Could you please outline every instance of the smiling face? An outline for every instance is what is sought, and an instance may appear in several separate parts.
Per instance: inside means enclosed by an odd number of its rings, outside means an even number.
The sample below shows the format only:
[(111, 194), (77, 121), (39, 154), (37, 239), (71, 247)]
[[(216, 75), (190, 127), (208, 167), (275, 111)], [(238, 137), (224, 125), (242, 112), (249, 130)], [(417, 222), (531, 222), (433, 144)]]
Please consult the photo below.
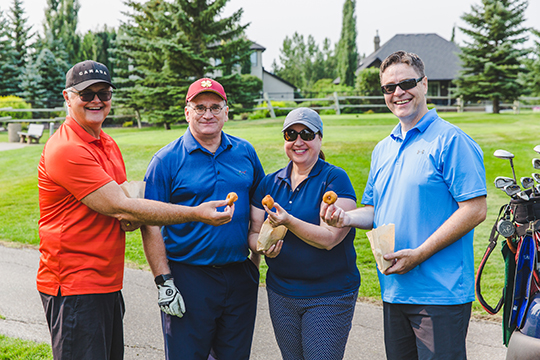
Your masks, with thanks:
[[(414, 88), (407, 90), (403, 90), (398, 86), (393, 94), (385, 94), (384, 97), (387, 106), (394, 115), (399, 118), (402, 125), (403, 130), (406, 131), (413, 127), (428, 111), (426, 97), (428, 82), (425, 76)], [(381, 75), (381, 85), (396, 84), (404, 80), (411, 79), (416, 79), (421, 76), (412, 66), (402, 63), (399, 63), (388, 66)]]
[[(322, 144), (322, 139), (318, 133), (312, 141), (304, 141), (299, 135), (295, 141), (285, 141), (284, 146), (285, 153), (296, 166), (307, 169), (311, 168), (318, 160)], [(301, 124), (294, 124), (287, 128), (299, 132), (308, 128)]]
[[(186, 120), (189, 124), (190, 131), (195, 138), (200, 143), (206, 142), (216, 138), (221, 138), (221, 131), (225, 123), (228, 119), (228, 108), (225, 102), (221, 97), (214, 93), (208, 92), (204, 92), (192, 99), (185, 108), (185, 112)], [(204, 114), (200, 115), (193, 109), (198, 106), (203, 106), (207, 108), (206, 112)], [(223, 108), (216, 116), (209, 110), (212, 106), (218, 106)]]
[[(101, 129), (101, 125), (109, 113), (111, 108), (112, 99), (107, 101), (103, 101), (96, 95), (92, 101), (87, 102), (83, 101), (77, 93), (65, 90), (62, 92), (68, 108), (69, 115), (90, 134), (98, 139)], [(109, 84), (105, 83), (96, 83), (81, 91), (80, 93), (89, 92), (109, 91), (111, 88)]]

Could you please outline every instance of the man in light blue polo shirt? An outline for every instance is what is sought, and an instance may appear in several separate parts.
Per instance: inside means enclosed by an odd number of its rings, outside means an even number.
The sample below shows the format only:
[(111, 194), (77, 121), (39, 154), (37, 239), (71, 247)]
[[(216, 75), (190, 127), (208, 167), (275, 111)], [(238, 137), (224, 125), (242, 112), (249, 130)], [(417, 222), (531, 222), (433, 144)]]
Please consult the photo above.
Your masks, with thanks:
[(247, 237), (250, 214), (250, 199), (264, 175), (264, 171), (252, 145), (242, 139), (226, 134), (221, 130), (228, 117), (227, 97), (222, 85), (212, 79), (204, 78), (196, 81), (190, 86), (186, 99), (185, 113), (189, 126), (185, 134), (156, 153), (151, 161), (146, 174), (146, 198), (173, 204), (180, 204), (194, 207), (211, 200), (224, 200), (230, 192), (235, 192), (239, 198), (231, 207), (224, 201), (223, 211), (232, 213), (232, 219), (229, 223), (219, 226), (208, 225), (196, 219), (191, 222), (166, 226), (162, 228), (146, 226), (141, 228), (146, 256), (155, 278), (159, 296), (158, 303), (162, 310), (162, 321), (166, 359), (206, 360), (212, 349), (219, 360), (249, 359), (256, 312), (259, 274), (258, 267), (248, 258), (249, 250)]
[(388, 56), (380, 67), (381, 84), (387, 106), (399, 119), (399, 123), (388, 137), (381, 141), (373, 151), (370, 172), (362, 201), (363, 207), (347, 212), (334, 206), (323, 206), (321, 216), (330, 224), (336, 226), (352, 226), (365, 229), (376, 228), (385, 224), (395, 224), (395, 251), (384, 256), (394, 264), (383, 273), (378, 272), (384, 309), (385, 346), (388, 359), (466, 359), (466, 338), (474, 293), (473, 229), (485, 219), (487, 207), (485, 198), (486, 188), (483, 154), (479, 146), (463, 131), (440, 118), (435, 110), (428, 111), (426, 97), (428, 83), (422, 60), (415, 54), (399, 51)]

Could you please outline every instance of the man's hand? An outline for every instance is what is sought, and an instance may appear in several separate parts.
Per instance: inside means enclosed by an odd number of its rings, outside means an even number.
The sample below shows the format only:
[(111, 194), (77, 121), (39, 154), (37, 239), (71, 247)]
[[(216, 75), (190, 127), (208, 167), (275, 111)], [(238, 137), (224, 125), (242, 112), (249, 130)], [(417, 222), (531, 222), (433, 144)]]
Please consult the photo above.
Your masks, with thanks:
[[(211, 225), (216, 226), (222, 225), (231, 221), (233, 216), (234, 212), (235, 205), (228, 206), (228, 200), (221, 200), (219, 201), (209, 201), (201, 204), (196, 207), (198, 212), (198, 221)], [(217, 210), (217, 208), (226, 206), (224, 211), (221, 212)]]
[(158, 289), (158, 304), (163, 312), (167, 314), (181, 318), (186, 311), (184, 302), (182, 297), (178, 289), (174, 284), (173, 279), (168, 279), (161, 285), (157, 285)]
[(123, 231), (128, 232), (134, 231), (140, 228), (142, 224), (134, 222), (130, 222), (126, 220), (120, 220), (121, 228)]
[(404, 249), (396, 252), (384, 255), (384, 259), (393, 262), (392, 266), (387, 269), (384, 273), (385, 275), (396, 274), (405, 274), (425, 260), (418, 249)]

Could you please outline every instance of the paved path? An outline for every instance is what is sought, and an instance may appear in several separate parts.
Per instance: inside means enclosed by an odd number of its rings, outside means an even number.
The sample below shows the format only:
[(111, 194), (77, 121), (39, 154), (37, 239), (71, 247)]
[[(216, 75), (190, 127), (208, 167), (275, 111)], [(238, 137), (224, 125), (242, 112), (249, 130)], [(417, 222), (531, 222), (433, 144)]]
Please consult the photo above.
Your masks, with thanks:
[[(35, 278), (39, 260), (39, 253), (36, 249), (20, 248), (13, 248), (0, 245), (0, 314), (6, 318), (0, 321), (0, 333), (12, 337), (50, 343), (50, 339), (39, 295), (36, 289)], [(126, 268), (123, 294), (126, 302), (126, 313), (124, 322), (126, 359), (160, 360), (164, 358), (163, 346), (158, 308), (156, 304), (157, 294), (151, 273), (145, 271)], [(345, 360), (362, 360), (385, 359), (384, 353), (381, 306), (357, 302), (352, 328), (345, 355)], [(468, 340), (468, 360), (505, 360), (506, 349), (502, 344), (502, 331), (499, 323), (472, 320), (470, 325)], [(251, 360), (280, 360), (281, 358), (273, 333), (268, 313), (268, 307), (265, 287), (261, 287), (259, 293), (259, 302)]]
[(19, 149), (24, 147), (28, 145), (27, 144), (21, 143), (12, 143), (0, 142), (0, 151), (10, 150)]

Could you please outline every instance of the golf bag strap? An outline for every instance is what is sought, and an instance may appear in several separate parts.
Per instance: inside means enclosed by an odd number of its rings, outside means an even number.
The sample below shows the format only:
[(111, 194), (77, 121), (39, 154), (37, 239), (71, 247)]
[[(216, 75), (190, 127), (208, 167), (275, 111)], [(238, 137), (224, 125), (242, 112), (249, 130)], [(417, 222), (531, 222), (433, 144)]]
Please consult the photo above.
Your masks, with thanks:
[(495, 308), (491, 307), (485, 300), (482, 295), (481, 290), (481, 276), (485, 265), (490, 255), (495, 248), (497, 244), (498, 237), (499, 235), (497, 231), (497, 224), (502, 213), (507, 205), (503, 205), (500, 210), (497, 218), (491, 232), (488, 246), (482, 259), (479, 266), (476, 277), (475, 289), (478, 300), (481, 305), (488, 313), (493, 315), (498, 313), (502, 307), (504, 303), (504, 288), (503, 293)]

